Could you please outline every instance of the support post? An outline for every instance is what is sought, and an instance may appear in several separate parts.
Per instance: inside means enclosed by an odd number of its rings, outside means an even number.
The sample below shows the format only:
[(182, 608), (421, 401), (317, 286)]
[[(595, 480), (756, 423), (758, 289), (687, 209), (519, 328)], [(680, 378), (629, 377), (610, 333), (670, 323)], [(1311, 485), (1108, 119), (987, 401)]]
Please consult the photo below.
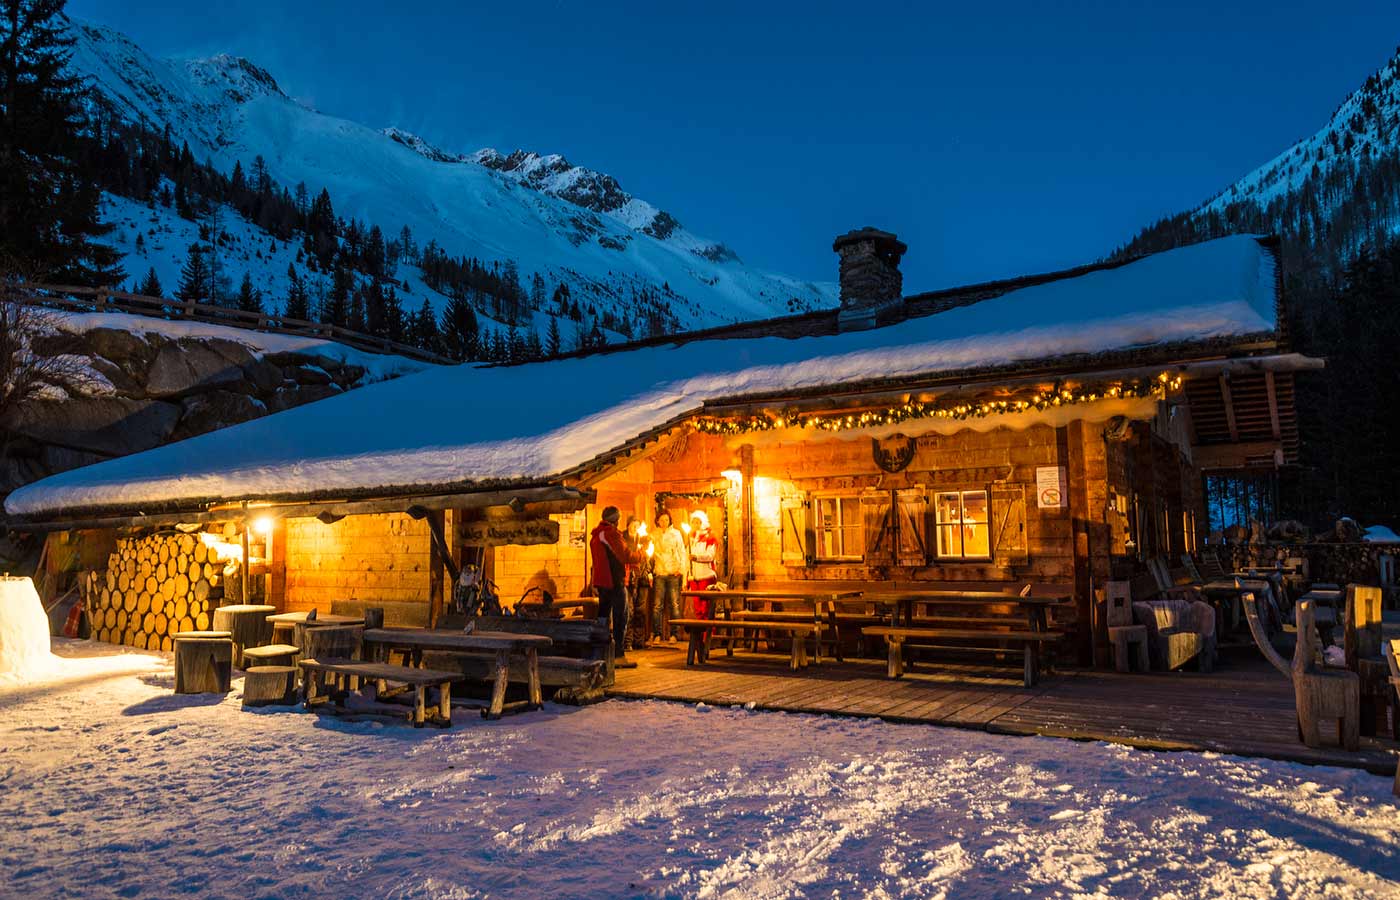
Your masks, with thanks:
[(746, 589), (754, 578), (755, 537), (754, 528), (754, 447), (750, 444), (745, 444), (739, 448), (741, 480), (740, 512), (741, 516), (741, 565), (743, 573), (743, 584)]
[(441, 548), (443, 543), (444, 512), (440, 510), (428, 511), (426, 518), (430, 532), (429, 549), (430, 547), (428, 572), (429, 578), (429, 627), (436, 627), (444, 607), (445, 595), (444, 590), (445, 558)]
[(274, 518), (268, 541), (269, 545), (269, 580), (267, 604), (274, 606), (278, 613), (286, 611), (286, 585), (287, 581), (286, 564), (286, 530), (285, 519)]

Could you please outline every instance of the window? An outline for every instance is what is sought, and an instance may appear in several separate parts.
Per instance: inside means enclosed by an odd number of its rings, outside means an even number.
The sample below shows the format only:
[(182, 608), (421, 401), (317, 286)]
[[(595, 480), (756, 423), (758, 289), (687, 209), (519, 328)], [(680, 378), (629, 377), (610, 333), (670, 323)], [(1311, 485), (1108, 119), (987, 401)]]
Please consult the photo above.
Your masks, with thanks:
[(988, 499), (986, 490), (943, 492), (936, 495), (935, 507), (938, 557), (948, 559), (985, 559), (990, 557)]
[(859, 497), (821, 497), (816, 499), (816, 523), (817, 557), (824, 559), (857, 559), (863, 556), (863, 526)]

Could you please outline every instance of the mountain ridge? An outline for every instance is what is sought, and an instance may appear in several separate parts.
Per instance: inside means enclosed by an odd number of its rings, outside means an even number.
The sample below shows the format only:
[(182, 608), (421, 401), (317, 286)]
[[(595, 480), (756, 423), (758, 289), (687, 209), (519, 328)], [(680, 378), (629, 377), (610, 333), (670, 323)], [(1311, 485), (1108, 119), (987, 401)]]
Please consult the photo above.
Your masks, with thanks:
[[(193, 60), (158, 60), (118, 30), (73, 19), (73, 67), (90, 82), (106, 112), (159, 133), (167, 127), (176, 143), (187, 142), (195, 156), (226, 172), (259, 156), (277, 184), (329, 190), (337, 213), (380, 225), (387, 235), (409, 225), (421, 244), (433, 241), (449, 253), (499, 262), (514, 259), (526, 280), (536, 274), (555, 284), (565, 283), (588, 305), (626, 317), (639, 314), (635, 299), (639, 294), (665, 294), (681, 330), (836, 305), (835, 285), (789, 277), (748, 266), (722, 243), (690, 234), (675, 216), (625, 192), (614, 176), (571, 164), (563, 155), (518, 150), (505, 155), (488, 147), (470, 154), (452, 154), (401, 128), (376, 128), (321, 113), (285, 94), (272, 73), (246, 58), (225, 54)], [(270, 295), (282, 289), (275, 273), (268, 273)], [(426, 293), (413, 283), (414, 302)], [(443, 301), (426, 294), (435, 308)]]

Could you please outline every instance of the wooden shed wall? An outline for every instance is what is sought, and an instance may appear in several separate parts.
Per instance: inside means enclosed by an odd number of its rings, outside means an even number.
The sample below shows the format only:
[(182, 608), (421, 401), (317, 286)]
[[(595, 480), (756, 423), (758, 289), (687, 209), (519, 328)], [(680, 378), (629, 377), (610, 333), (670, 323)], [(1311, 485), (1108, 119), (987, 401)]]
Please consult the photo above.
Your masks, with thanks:
[(312, 518), (286, 519), (286, 608), (292, 612), (317, 607), (327, 612), (334, 601), (428, 602), (430, 537), (426, 520), (415, 520), (403, 514), (349, 516), (329, 525)]

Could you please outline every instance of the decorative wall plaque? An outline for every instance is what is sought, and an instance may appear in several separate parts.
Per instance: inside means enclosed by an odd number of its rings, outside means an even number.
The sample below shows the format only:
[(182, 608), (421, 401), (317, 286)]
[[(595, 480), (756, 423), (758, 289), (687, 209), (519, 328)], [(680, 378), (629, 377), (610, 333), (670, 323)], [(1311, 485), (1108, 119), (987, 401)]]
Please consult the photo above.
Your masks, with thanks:
[(914, 458), (916, 447), (916, 439), (900, 434), (895, 434), (883, 439), (872, 438), (872, 450), (874, 461), (881, 470), (888, 473), (897, 473), (907, 468)]

